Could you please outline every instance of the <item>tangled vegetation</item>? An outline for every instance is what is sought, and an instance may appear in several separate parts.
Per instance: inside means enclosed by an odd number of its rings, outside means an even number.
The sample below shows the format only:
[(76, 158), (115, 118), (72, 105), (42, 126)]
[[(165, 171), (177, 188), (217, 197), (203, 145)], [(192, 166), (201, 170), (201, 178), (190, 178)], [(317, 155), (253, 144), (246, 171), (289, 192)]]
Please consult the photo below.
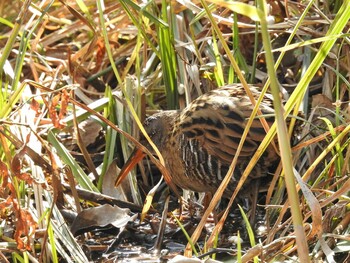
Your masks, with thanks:
[[(241, 262), (287, 262), (349, 262), (349, 193), (350, 189), (349, 102), (350, 43), (349, 38), (350, 1), (243, 1), (146, 1), (36, 0), (6, 1), (0, 2), (0, 184), (0, 262), (108, 262), (112, 260), (167, 261), (178, 255), (205, 257), (216, 255), (218, 260), (232, 259)], [(181, 212), (177, 196), (167, 188), (153, 162), (166, 174), (161, 160), (145, 161), (116, 189), (115, 182), (120, 169), (130, 155), (134, 146), (140, 146), (137, 139), (145, 117), (159, 110), (182, 109), (196, 97), (217, 87), (239, 82), (253, 83), (279, 97), (283, 96), (284, 102), (275, 105), (277, 123), (271, 127), (261, 147), (262, 151), (278, 136), (282, 160), (259, 195), (258, 224), (250, 226), (245, 210), (229, 203), (223, 213), (215, 214), (220, 195), (215, 195), (207, 209), (202, 207), (200, 196), (184, 192)], [(256, 154), (247, 168), (247, 175), (261, 155), (263, 151)], [(288, 125), (292, 132), (287, 133), (283, 114), (292, 118)], [(240, 192), (238, 187), (232, 199)]]

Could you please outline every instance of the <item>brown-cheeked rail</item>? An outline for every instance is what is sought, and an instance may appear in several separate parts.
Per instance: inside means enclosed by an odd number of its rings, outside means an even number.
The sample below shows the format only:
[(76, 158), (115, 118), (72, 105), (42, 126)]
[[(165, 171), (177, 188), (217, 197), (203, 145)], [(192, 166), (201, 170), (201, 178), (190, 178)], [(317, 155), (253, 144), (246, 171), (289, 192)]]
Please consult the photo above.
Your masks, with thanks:
[[(173, 183), (179, 187), (198, 192), (215, 192), (225, 176), (234, 157), (248, 119), (251, 115), (254, 106), (245, 91), (241, 84), (233, 84), (213, 90), (199, 97), (193, 101), (184, 109), (180, 111), (174, 110), (162, 111), (151, 116), (146, 119), (144, 126), (148, 134), (161, 153), (165, 161), (165, 166), (168, 170)], [(245, 168), (266, 134), (259, 118), (255, 118), (246, 138), (230, 183), (224, 193), (225, 197), (230, 197)], [(246, 181), (243, 188), (248, 189), (253, 178), (259, 177), (266, 172), (268, 167), (279, 158), (274, 148), (269, 146)], [(117, 186), (128, 173), (144, 156), (142, 150), (136, 149), (122, 169), (116, 182)], [(272, 98), (271, 94), (265, 94), (261, 104), (260, 109), (268, 124), (272, 124), (274, 120), (274, 111), (272, 105)], [(260, 94), (257, 88), (251, 85), (250, 89), (256, 100)], [(146, 139), (141, 139), (141, 143), (152, 152), (152, 148)]]

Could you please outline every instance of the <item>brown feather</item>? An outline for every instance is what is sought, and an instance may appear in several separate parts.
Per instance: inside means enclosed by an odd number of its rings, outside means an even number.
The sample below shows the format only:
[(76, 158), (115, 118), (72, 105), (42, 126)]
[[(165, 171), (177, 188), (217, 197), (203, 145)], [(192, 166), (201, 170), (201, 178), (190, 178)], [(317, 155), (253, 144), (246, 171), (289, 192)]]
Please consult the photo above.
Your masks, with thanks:
[[(197, 98), (182, 111), (163, 111), (148, 118), (145, 123), (146, 130), (162, 154), (174, 183), (183, 188), (201, 192), (214, 192), (225, 175), (236, 153), (241, 136), (253, 109), (253, 105), (240, 84), (234, 84), (211, 91)], [(233, 189), (247, 164), (266, 134), (259, 118), (255, 118), (248, 134), (239, 158), (239, 162), (228, 191)], [(270, 126), (274, 120), (271, 94), (266, 94), (260, 106), (262, 114), (268, 116), (266, 120)], [(258, 169), (265, 167), (276, 160), (278, 156), (274, 151), (273, 147), (267, 147), (269, 161), (263, 158), (258, 164)], [(251, 86), (251, 90), (255, 98), (259, 97), (260, 93), (255, 87)], [(146, 147), (148, 142), (143, 141)]]

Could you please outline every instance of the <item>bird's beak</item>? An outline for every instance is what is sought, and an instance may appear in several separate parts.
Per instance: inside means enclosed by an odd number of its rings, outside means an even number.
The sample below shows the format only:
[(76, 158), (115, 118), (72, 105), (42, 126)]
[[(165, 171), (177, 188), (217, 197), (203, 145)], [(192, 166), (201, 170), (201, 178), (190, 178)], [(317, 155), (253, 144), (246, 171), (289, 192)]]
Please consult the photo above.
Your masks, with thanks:
[(117, 178), (115, 183), (115, 187), (119, 186), (120, 184), (128, 174), (136, 165), (136, 164), (144, 158), (145, 154), (143, 151), (137, 148), (134, 149), (134, 150), (127, 161), (122, 168)]

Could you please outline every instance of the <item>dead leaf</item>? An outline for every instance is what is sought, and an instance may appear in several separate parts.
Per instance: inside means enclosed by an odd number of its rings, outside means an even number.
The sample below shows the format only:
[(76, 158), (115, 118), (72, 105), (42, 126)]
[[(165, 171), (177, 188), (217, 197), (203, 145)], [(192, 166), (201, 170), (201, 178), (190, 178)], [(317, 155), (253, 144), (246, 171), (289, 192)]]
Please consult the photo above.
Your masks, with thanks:
[(330, 109), (334, 109), (334, 106), (332, 102), (328, 97), (323, 94), (317, 94), (313, 96), (312, 97), (312, 108), (318, 107), (322, 107)]
[(109, 196), (113, 197), (119, 200), (126, 201), (131, 200), (130, 185), (128, 180), (123, 180), (121, 184), (117, 187), (115, 187), (114, 183), (117, 176), (120, 172), (120, 168), (117, 166), (116, 161), (113, 161), (108, 168), (104, 177), (104, 179), (102, 185), (102, 193)]
[(85, 210), (78, 214), (71, 227), (71, 232), (72, 230), (73, 235), (78, 235), (89, 231), (95, 228), (100, 227), (105, 227), (109, 225), (112, 225), (117, 228), (122, 228), (129, 222), (135, 220), (137, 214), (133, 215), (130, 215), (130, 209), (123, 209), (117, 206), (112, 206), (107, 204)]
[(82, 142), (86, 148), (89, 145), (94, 143), (98, 137), (98, 136), (102, 129), (102, 127), (99, 123), (92, 119), (88, 119), (83, 121), (77, 126), (79, 127), (79, 131)]

